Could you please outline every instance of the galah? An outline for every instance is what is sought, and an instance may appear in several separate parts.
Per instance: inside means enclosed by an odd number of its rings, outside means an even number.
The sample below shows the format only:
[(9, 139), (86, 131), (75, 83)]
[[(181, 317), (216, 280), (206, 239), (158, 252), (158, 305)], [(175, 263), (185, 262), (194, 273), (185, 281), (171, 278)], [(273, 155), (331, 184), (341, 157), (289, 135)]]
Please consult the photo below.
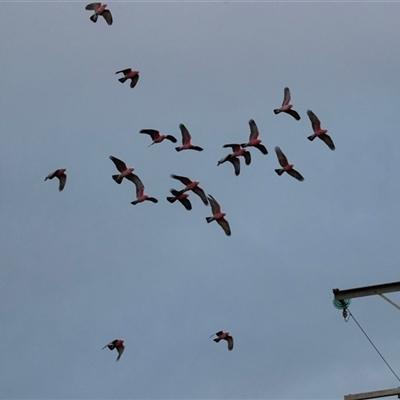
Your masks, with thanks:
[(190, 200), (188, 199), (189, 195), (186, 193), (182, 191), (178, 191), (174, 189), (170, 189), (170, 191), (173, 196), (168, 196), (167, 199), (170, 203), (174, 203), (177, 199), (186, 209), (187, 210), (191, 210), (192, 206)]
[(217, 343), (218, 343), (222, 340), (226, 340), (228, 344), (228, 350), (232, 351), (234, 344), (233, 337), (227, 332), (220, 331), (210, 336), (210, 338), (215, 335), (218, 337), (214, 339), (213, 340)]
[(107, 8), (106, 10), (107, 4), (97, 3), (90, 3), (92, 4), (88, 4), (85, 8), (87, 10), (92, 10), (95, 12), (94, 13), (90, 18), (94, 23), (97, 22), (98, 16), (103, 16), (108, 25), (112, 25), (113, 21), (112, 15), (110, 11)]
[(177, 140), (174, 136), (170, 135), (160, 135), (160, 133), (158, 130), (150, 129), (143, 129), (139, 132), (142, 134), (146, 134), (150, 135), (153, 141), (149, 146), (149, 147), (154, 144), (159, 143), (160, 143), (166, 139), (176, 144)]
[(140, 180), (138, 176), (131, 172), (135, 169), (133, 168), (127, 168), (126, 164), (121, 160), (115, 157), (111, 156), (110, 157), (110, 158), (114, 163), (120, 174), (112, 175), (112, 179), (119, 184), (122, 182), (123, 178), (125, 178), (131, 181), (136, 185), (136, 183)]
[(241, 144), (242, 147), (248, 147), (252, 146), (257, 148), (264, 154), (268, 154), (268, 152), (265, 146), (261, 144), (262, 140), (258, 139), (259, 135), (258, 127), (253, 119), (252, 119), (250, 120), (249, 121), (250, 131), (249, 142)]
[(307, 113), (311, 122), (312, 128), (314, 132), (313, 135), (306, 137), (311, 141), (312, 141), (317, 137), (321, 139), (331, 150), (335, 150), (335, 146), (331, 138), (327, 133), (327, 129), (321, 129), (321, 125), (320, 121), (316, 115), (310, 110), (308, 110)]
[(199, 187), (199, 181), (191, 181), (189, 178), (172, 174), (171, 173), (171, 178), (178, 180), (185, 185), (185, 188), (181, 190), (181, 192), (185, 192), (191, 190), (200, 197), (205, 205), (208, 205), (207, 195), (206, 197), (204, 190)]
[(191, 136), (189, 132), (186, 127), (182, 124), (180, 124), (179, 127), (181, 131), (182, 137), (182, 146), (176, 147), (176, 151), (188, 150), (190, 149), (192, 150), (203, 151), (203, 148), (196, 146), (191, 143)]
[(45, 181), (49, 179), (51, 180), (52, 179), (56, 177), (59, 179), (59, 191), (62, 191), (64, 188), (66, 183), (67, 177), (67, 176), (65, 173), (66, 169), (64, 168), (62, 169), (58, 169), (47, 176), (44, 180)]
[(301, 119), (299, 114), (294, 110), (292, 109), (293, 105), (291, 103), (290, 105), (291, 97), (290, 91), (288, 87), (284, 87), (284, 99), (281, 108), (273, 110), (275, 114), (278, 114), (284, 112), (290, 115), (297, 120)]
[(118, 357), (117, 357), (116, 361), (118, 361), (123, 353), (125, 348), (123, 339), (115, 339), (115, 340), (109, 343), (102, 348), (102, 350), (106, 348), (107, 347), (111, 350), (117, 349), (118, 353)]
[(139, 71), (133, 71), (133, 70), (129, 68), (127, 69), (121, 70), (116, 72), (116, 74), (121, 73), (125, 74), (124, 75), (124, 77), (118, 78), (119, 82), (124, 83), (126, 80), (131, 79), (130, 87), (133, 88), (135, 87), (139, 79)]
[(158, 203), (158, 201), (156, 198), (148, 196), (149, 195), (144, 194), (144, 186), (140, 179), (135, 175), (137, 178), (136, 180), (136, 177), (133, 181), (136, 187), (136, 200), (132, 201), (131, 204), (134, 205), (146, 201), (150, 201), (154, 203)]
[(209, 217), (206, 217), (207, 224), (213, 221), (217, 221), (217, 222), (222, 228), (227, 236), (231, 236), (231, 232), (230, 227), (228, 221), (224, 218), (226, 214), (226, 213), (221, 212), (221, 209), (219, 203), (210, 195), (208, 195), (208, 199), (210, 204), (213, 216)]
[(274, 148), (277, 155), (278, 159), (279, 162), (282, 167), (281, 169), (275, 169), (275, 171), (279, 176), (286, 172), (293, 177), (300, 181), (304, 180), (303, 176), (297, 171), (293, 169), (293, 164), (289, 164), (289, 163), (285, 155), (278, 146)]

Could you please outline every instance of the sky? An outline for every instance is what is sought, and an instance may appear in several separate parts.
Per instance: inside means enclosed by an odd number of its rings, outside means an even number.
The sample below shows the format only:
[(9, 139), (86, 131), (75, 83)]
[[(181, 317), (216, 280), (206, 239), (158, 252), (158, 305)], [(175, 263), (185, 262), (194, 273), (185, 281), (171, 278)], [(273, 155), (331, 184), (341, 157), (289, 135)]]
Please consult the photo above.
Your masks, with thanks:
[[(333, 305), (332, 288), (343, 289), (399, 281), (398, 262), (400, 257), (398, 211), (400, 196), (398, 156), (400, 149), (398, 19), (400, 3), (392, 2), (108, 2), (115, 23), (109, 27), (101, 17), (94, 25), (83, 2), (0, 2), (0, 114), (1, 126), (0, 191), (0, 335), (0, 399), (339, 399), (348, 394), (399, 387), (398, 382), (352, 319), (346, 323)], [(377, 296), (354, 299), (349, 309), (394, 370), (400, 375), (399, 311)], [(200, 186), (219, 202), (233, 233), (229, 238), (216, 223), (205, 223), (212, 210), (191, 192), (192, 211), (166, 201), (170, 188), (182, 188), (169, 174), (183, 175), (200, 182)], [(235, 177), (231, 164), (216, 165), (230, 151), (223, 144), (248, 141), (250, 119), (256, 120), (267, 155), (251, 147), (252, 165), (241, 164), (241, 174)], [(117, 172), (110, 155), (125, 161), (143, 181), (147, 193), (160, 201), (131, 205), (136, 190), (129, 180), (117, 185), (110, 177)], [(194, 144), (204, 147), (204, 152), (174, 150), (175, 145), (167, 141), (150, 147), (151, 139), (138, 133), (142, 129), (156, 129), (179, 138), (181, 122), (190, 130)], [(312, 131), (306, 112), (309, 108), (317, 115), (337, 146), (333, 152), (321, 140), (307, 141)], [(285, 174), (278, 177), (274, 147), (278, 145), (305, 179), (302, 183)], [(300, 121), (272, 111), (282, 104), (284, 87), (290, 87), (293, 107), (302, 116)], [(115, 72), (127, 67), (141, 72), (136, 88), (118, 82)], [(208, 337), (219, 330), (230, 331), (236, 343), (231, 353), (224, 342), (216, 344)], [(66, 168), (68, 178), (64, 191), (58, 192), (58, 181), (43, 179), (57, 168)], [(126, 349), (118, 364), (115, 353), (101, 347), (117, 338), (124, 338)], [(387, 296), (400, 304), (399, 292)]]

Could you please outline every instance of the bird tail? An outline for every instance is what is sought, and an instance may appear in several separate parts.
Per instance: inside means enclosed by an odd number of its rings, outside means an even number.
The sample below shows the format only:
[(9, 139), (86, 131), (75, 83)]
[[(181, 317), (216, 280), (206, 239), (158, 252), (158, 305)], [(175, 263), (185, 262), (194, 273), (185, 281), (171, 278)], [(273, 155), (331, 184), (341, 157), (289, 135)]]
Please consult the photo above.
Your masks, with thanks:
[(282, 111), (279, 109), (275, 109), (273, 110), (275, 114), (278, 114)]
[(182, 150), (182, 147), (175, 147), (175, 149), (178, 153), (179, 152)]
[(94, 14), (90, 17), (90, 20), (94, 22), (95, 23), (97, 22), (98, 16), (96, 13)]
[(206, 217), (207, 224), (208, 223), (209, 223), (213, 221), (215, 219), (212, 217)]
[(214, 338), (216, 339), (212, 339), (217, 343), (220, 343), (218, 342), (222, 339), (218, 338)]
[(311, 141), (313, 141), (314, 140), (316, 136), (314, 135), (310, 135), (312, 136), (308, 136), (307, 139)]
[(174, 203), (176, 201), (176, 197), (175, 197), (169, 196), (171, 197), (167, 197), (167, 199), (170, 203)]
[(118, 79), (119, 81), (119, 82), (123, 83), (129, 78), (123, 77), (122, 77)]
[(280, 177), (282, 175), (284, 171), (281, 169), (275, 169), (275, 171)]
[(120, 177), (120, 175), (112, 175), (112, 177), (116, 183), (117, 182), (119, 184), (121, 183), (123, 178)]

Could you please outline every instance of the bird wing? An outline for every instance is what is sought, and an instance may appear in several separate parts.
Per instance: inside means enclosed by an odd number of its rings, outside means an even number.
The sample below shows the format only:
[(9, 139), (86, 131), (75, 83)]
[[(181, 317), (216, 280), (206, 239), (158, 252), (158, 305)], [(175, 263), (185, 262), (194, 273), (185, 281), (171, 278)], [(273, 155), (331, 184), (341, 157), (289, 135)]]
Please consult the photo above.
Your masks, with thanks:
[(319, 138), (326, 143), (331, 150), (335, 150), (335, 146), (330, 136), (326, 134), (321, 134), (323, 135), (319, 135)]
[(237, 177), (240, 173), (240, 161), (238, 157), (234, 156), (233, 156), (228, 159), (228, 161), (232, 163), (234, 167), (235, 174)]
[(287, 171), (289, 175), (290, 175), (300, 181), (304, 181), (304, 177), (297, 171), (293, 169)]
[(109, 346), (114, 345), (116, 341), (116, 340), (113, 341), (105, 345), (102, 349), (102, 350)]
[(290, 91), (288, 87), (285, 87), (284, 90), (284, 97), (282, 105), (282, 107), (285, 105), (289, 104), (291, 99), (291, 96)]
[(103, 16), (106, 21), (108, 25), (112, 25), (113, 21), (112, 15), (110, 11), (108, 10), (104, 10), (101, 15)]
[(144, 186), (142, 182), (138, 176), (132, 173), (131, 173), (125, 177), (127, 179), (134, 183), (136, 187), (136, 194), (138, 198), (140, 194), (140, 192), (143, 188), (144, 190)]
[(118, 355), (117, 359), (115, 360), (117, 361), (119, 360), (123, 353), (125, 349), (125, 347), (122, 343), (121, 345), (117, 347)]
[(102, 3), (92, 3), (88, 4), (85, 8), (87, 10), (95, 10), (102, 5), (100, 4)]
[[(212, 197), (214, 196), (208, 195), (208, 200), (209, 200), (213, 216), (214, 215), (220, 212), (220, 206), (218, 202)], [(217, 335), (218, 337), (218, 332)]]
[(131, 78), (131, 80), (130, 87), (133, 88), (135, 87), (139, 79), (139, 74), (136, 74), (135, 76)]
[(68, 176), (64, 173), (62, 173), (59, 177), (59, 191), (62, 191), (64, 188), (66, 183), (67, 177)]
[(174, 136), (170, 135), (166, 135), (166, 139), (172, 141), (170, 142), (176, 143), (177, 141), (177, 140)]
[(228, 221), (224, 218), (220, 218), (222, 219), (218, 219), (217, 222), (223, 229), (227, 236), (230, 236), (231, 234), (231, 232), (230, 227)]
[(191, 138), (191, 136), (189, 132), (186, 127), (182, 124), (179, 125), (181, 131), (182, 137), (182, 143), (184, 144), (190, 142)]
[(205, 205), (208, 205), (208, 202), (207, 197), (204, 191), (204, 190), (197, 186), (191, 190), (198, 195), (202, 200)]
[(192, 208), (192, 206), (190, 201), (186, 196), (185, 198), (179, 199), (178, 199), (186, 209), (187, 210), (191, 210)]
[(320, 128), (320, 121), (316, 115), (310, 110), (307, 110), (307, 115), (308, 115), (311, 122), (312, 126), (314, 132), (319, 130)]
[(245, 151), (247, 152), (243, 153), (243, 156), (245, 160), (245, 164), (248, 165), (250, 165), (251, 161), (251, 153), (249, 151)]
[(116, 74), (121, 73), (126, 74), (131, 71), (131, 68), (126, 68), (128, 69), (121, 70), (116, 72)]
[(127, 169), (126, 165), (123, 161), (118, 159), (118, 158), (112, 156), (108, 157), (113, 161), (115, 165), (118, 170), (118, 171), (122, 172), (126, 170)]
[(139, 133), (146, 134), (150, 135), (153, 140), (154, 140), (160, 136), (159, 132), (158, 130), (150, 129), (142, 129)]
[(230, 352), (233, 348), (234, 344), (233, 338), (232, 336), (228, 336), (226, 340), (227, 340), (228, 344), (228, 350), (230, 350)]
[(55, 177), (58, 170), (57, 170), (53, 172), (48, 175), (45, 179), (45, 181), (49, 179), (51, 180), (52, 179)]
[(252, 118), (250, 121), (249, 119), (250, 133), (250, 141), (258, 138), (259, 134), (258, 128), (254, 120)]
[(173, 196), (178, 197), (182, 192), (183, 191), (179, 191), (175, 189), (170, 189), (170, 192)]
[(171, 173), (171, 178), (179, 180), (179, 181), (185, 185), (187, 185), (191, 183), (192, 182), (189, 178), (185, 177), (172, 174)]
[(256, 144), (255, 147), (260, 150), (263, 154), (268, 154), (268, 150), (266, 148), (263, 144), (259, 143), (260, 144)]
[(276, 145), (275, 149), (278, 159), (279, 162), (282, 167), (286, 167), (284, 166), (288, 165), (288, 161), (286, 157), (279, 147), (277, 146)]
[(236, 143), (234, 144), (227, 144), (223, 145), (223, 148), (226, 148), (231, 147), (234, 152), (238, 151), (238, 149), (239, 151), (241, 147), (240, 144), (236, 144)]
[(286, 110), (285, 112), (290, 115), (297, 120), (300, 120), (301, 119), (299, 113), (292, 109), (288, 109), (290, 110)]

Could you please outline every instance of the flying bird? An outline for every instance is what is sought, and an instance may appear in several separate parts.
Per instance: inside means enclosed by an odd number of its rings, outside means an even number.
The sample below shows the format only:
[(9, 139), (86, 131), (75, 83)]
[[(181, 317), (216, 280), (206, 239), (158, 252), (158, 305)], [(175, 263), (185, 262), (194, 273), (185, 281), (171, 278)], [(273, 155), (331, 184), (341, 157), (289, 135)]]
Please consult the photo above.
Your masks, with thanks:
[(132, 201), (131, 204), (134, 205), (146, 201), (150, 201), (154, 203), (158, 203), (158, 201), (156, 198), (148, 196), (149, 195), (144, 194), (144, 186), (140, 179), (135, 175), (134, 176), (138, 179), (134, 179), (133, 182), (135, 184), (136, 188), (136, 200)]
[(259, 135), (258, 127), (253, 119), (249, 120), (250, 131), (249, 142), (241, 144), (242, 148), (252, 146), (257, 148), (264, 154), (268, 154), (268, 152), (265, 146), (261, 144), (262, 140), (258, 139)]
[(107, 347), (111, 350), (117, 349), (118, 353), (118, 357), (117, 357), (116, 361), (118, 361), (123, 353), (125, 348), (123, 339), (115, 339), (115, 340), (109, 343), (105, 346), (102, 349), (102, 350), (106, 348)]
[(290, 115), (297, 120), (300, 120), (300, 116), (296, 111), (292, 109), (293, 105), (291, 103), (290, 105), (291, 97), (290, 91), (288, 87), (284, 87), (284, 99), (281, 108), (273, 110), (275, 114), (278, 114), (284, 112)]
[(97, 3), (90, 3), (92, 4), (88, 4), (85, 8), (87, 10), (92, 10), (95, 12), (94, 13), (90, 18), (94, 23), (97, 22), (98, 16), (103, 16), (108, 25), (112, 25), (113, 21), (112, 15), (110, 11), (107, 8), (106, 10), (107, 4)]
[(199, 187), (199, 181), (191, 181), (189, 178), (172, 174), (171, 173), (171, 178), (178, 180), (183, 184), (185, 185), (185, 188), (180, 192), (185, 192), (191, 190), (200, 197), (205, 205), (208, 205), (207, 195), (206, 197), (204, 190)]
[(226, 340), (228, 344), (228, 350), (232, 351), (234, 344), (233, 337), (227, 332), (220, 331), (210, 336), (210, 338), (215, 335), (218, 337), (214, 339), (213, 340), (217, 343), (219, 343), (220, 340)]
[(156, 143), (160, 143), (164, 140), (166, 139), (176, 144), (177, 140), (174, 136), (170, 135), (160, 135), (160, 133), (158, 130), (150, 129), (143, 129), (139, 132), (142, 134), (146, 134), (150, 135), (153, 141), (149, 146), (150, 146)]
[(192, 150), (203, 151), (203, 148), (196, 146), (191, 143), (191, 136), (189, 132), (186, 127), (182, 124), (180, 124), (179, 127), (181, 131), (182, 137), (182, 146), (177, 147), (175, 148), (179, 153), (179, 151), (191, 149)]
[(231, 236), (231, 232), (230, 227), (228, 221), (224, 218), (226, 214), (227, 213), (222, 213), (221, 210), (219, 203), (210, 195), (208, 195), (208, 199), (210, 203), (211, 208), (213, 215), (212, 217), (206, 217), (207, 224), (213, 221), (217, 221), (217, 222), (222, 228), (227, 236)]
[(64, 188), (66, 183), (67, 177), (67, 176), (65, 173), (66, 169), (64, 168), (62, 169), (58, 169), (52, 173), (47, 176), (44, 180), (45, 181), (49, 179), (51, 180), (52, 179), (56, 177), (59, 179), (59, 191), (62, 191)]
[(251, 155), (249, 151), (244, 148), (239, 144), (235, 144), (237, 143), (233, 144), (227, 144), (223, 145), (223, 148), (227, 148), (231, 147), (233, 152), (232, 155), (237, 157), (242, 156), (244, 157), (246, 165), (250, 165), (251, 161)]
[(182, 205), (187, 209), (185, 210), (191, 210), (192, 208), (192, 206), (190, 200), (188, 199), (189, 195), (186, 193), (182, 191), (178, 191), (174, 189), (170, 189), (170, 191), (173, 196), (171, 196), (167, 197), (167, 199), (170, 203), (174, 203), (176, 200), (180, 201)]
[(119, 185), (122, 181), (124, 177), (125, 178), (131, 181), (137, 186), (137, 182), (141, 182), (138, 176), (131, 172), (135, 169), (133, 168), (127, 168), (126, 164), (121, 160), (115, 157), (111, 156), (109, 158), (113, 161), (120, 174), (112, 175), (112, 177)]
[(122, 73), (124, 74), (124, 77), (118, 78), (119, 82), (124, 83), (126, 80), (131, 79), (130, 87), (133, 88), (135, 87), (139, 79), (139, 71), (133, 71), (132, 69), (128, 68), (126, 69), (115, 72), (117, 73), (115, 74)]
[(278, 146), (274, 148), (277, 155), (278, 159), (279, 162), (282, 167), (281, 169), (275, 169), (275, 171), (279, 176), (286, 172), (293, 177), (300, 181), (304, 180), (303, 176), (297, 171), (293, 169), (293, 164), (289, 164), (289, 163), (285, 155)]
[(331, 150), (335, 150), (335, 146), (331, 138), (327, 133), (327, 129), (321, 129), (321, 125), (320, 121), (316, 115), (310, 110), (308, 110), (307, 113), (311, 122), (312, 128), (314, 132), (313, 135), (306, 137), (311, 141), (312, 141), (317, 137), (319, 137)]
[(228, 155), (224, 157), (220, 160), (218, 161), (217, 166), (218, 166), (227, 161), (231, 162), (234, 167), (234, 171), (236, 176), (238, 176), (240, 173), (240, 159), (232, 154), (228, 154)]

